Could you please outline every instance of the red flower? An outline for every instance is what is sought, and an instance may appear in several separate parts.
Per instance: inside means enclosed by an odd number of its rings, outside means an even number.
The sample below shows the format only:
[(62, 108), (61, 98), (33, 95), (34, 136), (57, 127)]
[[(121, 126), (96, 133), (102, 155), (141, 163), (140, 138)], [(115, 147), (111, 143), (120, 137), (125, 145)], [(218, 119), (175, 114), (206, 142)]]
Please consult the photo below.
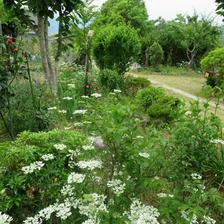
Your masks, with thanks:
[(8, 37), (6, 40), (6, 42), (10, 44), (13, 43), (13, 38), (12, 37)]

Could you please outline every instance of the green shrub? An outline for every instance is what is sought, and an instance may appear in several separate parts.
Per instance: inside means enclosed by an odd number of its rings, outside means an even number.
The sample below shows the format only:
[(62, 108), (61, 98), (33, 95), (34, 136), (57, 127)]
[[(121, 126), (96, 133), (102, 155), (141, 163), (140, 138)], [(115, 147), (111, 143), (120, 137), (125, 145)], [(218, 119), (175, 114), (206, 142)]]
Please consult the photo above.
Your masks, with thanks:
[[(16, 142), (9, 144), (0, 144), (0, 162), (1, 166), (0, 173), (0, 211), (5, 212), (14, 218), (13, 223), (20, 223), (28, 217), (33, 216), (42, 209), (54, 203), (58, 200), (60, 200), (60, 190), (66, 181), (68, 174), (72, 171), (69, 167), (68, 160), (69, 150), (74, 150), (75, 153), (87, 140), (79, 132), (59, 131), (55, 130), (47, 133), (34, 133), (26, 132), (20, 135), (20, 136)], [(39, 170), (37, 169), (30, 173), (26, 174), (21, 170), (23, 167), (27, 166), (37, 161), (41, 161), (44, 162), (44, 166)], [(42, 159), (42, 156), (47, 154), (52, 154), (54, 158), (48, 161)], [(53, 146), (60, 143), (67, 147), (60, 151)]]
[(217, 85), (220, 87), (224, 87), (223, 85), (224, 81), (224, 66), (223, 62), (224, 58), (224, 48), (219, 48), (210, 52), (206, 57), (201, 60), (201, 66), (204, 71), (205, 69), (205, 71), (213, 74), (213, 76), (208, 78), (207, 83), (209, 85), (213, 87)]
[(156, 119), (160, 119), (166, 122), (170, 121), (178, 117), (181, 101), (177, 98), (170, 96), (163, 96), (154, 102), (149, 108), (147, 112), (149, 116)]
[[(44, 85), (40, 84), (34, 83), (33, 90), (35, 101), (34, 103), (32, 97), (31, 98), (30, 86), (28, 82), (21, 80), (17, 80), (12, 86), (12, 90), (13, 96), (10, 101), (11, 106), (12, 122), (15, 135), (26, 130), (29, 131), (37, 131), (48, 130), (49, 126), (48, 104), (50, 100), (50, 96), (48, 94)], [(9, 120), (9, 115), (5, 112), (5, 117)]]
[(150, 64), (154, 67), (158, 67), (162, 62), (164, 58), (164, 52), (160, 44), (156, 42), (155, 42), (150, 46), (149, 50), (149, 54)]
[(165, 91), (163, 89), (154, 87), (151, 87), (140, 90), (137, 94), (137, 100), (140, 106), (142, 106), (145, 110), (145, 111), (156, 101), (160, 98), (164, 96), (165, 96)]
[(99, 79), (100, 85), (104, 88), (109, 91), (113, 91), (115, 89), (123, 89), (123, 78), (117, 71), (108, 69), (103, 69), (105, 70), (101, 70), (99, 74)]
[(125, 90), (127, 94), (132, 96), (137, 94), (137, 92), (141, 89), (148, 87), (152, 84), (151, 83), (148, 79), (142, 77), (138, 77), (129, 76), (125, 77)]
[(137, 32), (133, 29), (128, 26), (124, 25), (116, 26), (108, 25), (97, 32), (94, 38), (93, 43), (93, 50), (95, 57), (96, 62), (100, 69), (108, 69), (117, 70), (119, 74), (123, 75), (128, 68), (131, 62), (133, 62), (134, 58), (137, 57), (141, 46), (139, 38)]

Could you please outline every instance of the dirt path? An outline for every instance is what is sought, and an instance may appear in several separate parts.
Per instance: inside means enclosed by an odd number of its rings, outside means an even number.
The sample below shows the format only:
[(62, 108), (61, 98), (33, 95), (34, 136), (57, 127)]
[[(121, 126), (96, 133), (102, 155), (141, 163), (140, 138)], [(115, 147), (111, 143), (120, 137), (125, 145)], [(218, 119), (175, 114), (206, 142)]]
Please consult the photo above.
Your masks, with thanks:
[[(178, 95), (180, 95), (184, 97), (188, 98), (192, 100), (197, 100), (201, 103), (204, 103), (208, 101), (205, 98), (199, 97), (187, 92), (177, 88), (172, 87), (159, 81), (144, 76), (144, 78), (146, 78), (155, 86), (157, 86), (163, 88), (172, 92)], [(216, 108), (216, 103), (211, 101), (210, 100), (209, 105), (212, 107)], [(223, 112), (224, 110), (224, 105), (219, 105), (219, 110), (220, 108)], [(134, 73), (130, 74), (136, 77), (142, 76), (141, 75), (133, 74)]]

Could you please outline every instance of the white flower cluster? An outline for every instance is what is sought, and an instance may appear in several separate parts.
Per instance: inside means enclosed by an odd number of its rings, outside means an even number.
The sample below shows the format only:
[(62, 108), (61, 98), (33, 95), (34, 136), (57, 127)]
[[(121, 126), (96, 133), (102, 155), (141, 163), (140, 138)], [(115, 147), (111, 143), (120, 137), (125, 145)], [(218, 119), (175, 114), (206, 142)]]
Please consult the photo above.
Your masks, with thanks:
[(80, 98), (87, 99), (90, 97), (88, 96), (83, 95), (84, 96), (80, 96), (82, 97)]
[(167, 197), (172, 198), (174, 197), (174, 195), (165, 193), (159, 193), (156, 195), (160, 198), (169, 198)]
[(114, 93), (121, 93), (122, 91), (118, 89), (114, 89)]
[(56, 110), (57, 110), (57, 107), (52, 107), (48, 108), (49, 111)]
[(211, 143), (224, 145), (224, 140), (220, 139), (214, 139), (210, 141)]
[(62, 114), (66, 114), (68, 112), (65, 110), (58, 110), (58, 113)]
[(76, 114), (83, 115), (88, 111), (86, 110), (75, 110), (73, 113), (73, 115), (78, 115)]
[(89, 219), (85, 221), (81, 224), (100, 224), (99, 220), (97, 219), (98, 220), (94, 219)]
[(95, 150), (95, 147), (92, 145), (86, 145), (82, 146), (82, 149), (85, 151), (90, 151)]
[(68, 184), (78, 183), (82, 183), (84, 181), (85, 177), (85, 175), (83, 174), (79, 174), (74, 172), (69, 175), (67, 180)]
[(87, 216), (89, 220), (95, 221), (92, 223), (97, 223), (97, 215), (101, 212), (108, 212), (107, 209), (107, 208), (104, 202), (105, 202), (106, 196), (104, 195), (100, 195), (96, 193), (92, 193), (94, 194), (88, 194), (84, 195), (83, 199), (78, 206), (80, 214)]
[(63, 97), (63, 100), (71, 101), (73, 98), (68, 96), (67, 97)]
[(0, 224), (8, 224), (12, 222), (13, 220), (13, 218), (8, 215), (1, 212), (0, 213)]
[(194, 213), (190, 219), (189, 215), (189, 211), (184, 210), (184, 211), (181, 212), (181, 217), (187, 221), (190, 223), (188, 224), (199, 224), (197, 216), (196, 216)]
[(67, 199), (62, 203), (56, 203), (45, 208), (39, 211), (38, 214), (33, 217), (28, 217), (25, 221), (24, 219), (23, 224), (41, 224), (45, 221), (46, 221), (50, 219), (52, 214), (55, 213), (57, 217), (63, 220), (65, 220), (70, 216), (72, 215), (71, 209), (73, 208), (77, 208), (78, 204), (78, 201), (74, 199), (71, 203), (71, 201)]
[(68, 86), (68, 87), (72, 89), (76, 88), (75, 84), (70, 83), (66, 85)]
[(36, 170), (41, 170), (42, 168), (45, 164), (41, 161), (37, 161), (33, 163), (32, 163), (28, 166), (22, 167), (22, 168), (21, 170), (26, 174), (32, 173)]
[(77, 164), (78, 167), (82, 169), (84, 169), (91, 170), (91, 171), (97, 168), (102, 168), (102, 161), (98, 160), (90, 160), (86, 161), (79, 161)]
[(69, 184), (66, 185), (62, 187), (64, 188), (61, 189), (61, 193), (62, 195), (68, 197), (66, 196), (70, 197), (74, 196), (74, 188), (75, 190), (74, 186), (73, 186)]
[(54, 155), (52, 154), (44, 154), (46, 155), (42, 155), (41, 158), (41, 159), (45, 161), (49, 161), (54, 159)]
[(102, 97), (102, 95), (98, 93), (94, 93), (90, 95), (93, 97), (98, 98)]
[(116, 179), (112, 179), (114, 180), (108, 181), (107, 186), (110, 188), (112, 188), (113, 192), (118, 196), (122, 194), (125, 190), (126, 184), (121, 181), (122, 180)]
[(130, 212), (124, 214), (127, 215), (127, 216), (130, 222), (130, 224), (159, 224), (158, 218), (160, 214), (157, 209), (152, 206), (149, 206), (142, 204), (138, 199), (134, 200), (132, 204), (131, 203)]
[(203, 219), (203, 223), (206, 224), (216, 224), (216, 220), (215, 220), (208, 216), (204, 216)]
[(147, 159), (150, 157), (150, 154), (145, 152), (140, 152), (139, 155), (140, 156)]
[(192, 173), (191, 176), (193, 180), (201, 180), (202, 178), (202, 176), (201, 175), (196, 173)]
[(56, 144), (55, 143), (54, 148), (60, 151), (62, 151), (67, 148), (67, 146), (63, 144)]

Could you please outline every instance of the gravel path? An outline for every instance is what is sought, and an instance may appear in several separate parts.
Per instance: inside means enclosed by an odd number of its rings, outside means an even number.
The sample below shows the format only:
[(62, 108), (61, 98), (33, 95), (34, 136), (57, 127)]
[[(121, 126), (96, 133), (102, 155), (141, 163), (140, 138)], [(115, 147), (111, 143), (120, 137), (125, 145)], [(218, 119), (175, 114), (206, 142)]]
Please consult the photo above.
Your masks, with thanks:
[[(193, 100), (197, 100), (201, 103), (204, 103), (208, 101), (205, 98), (199, 97), (196, 96), (182, 90), (177, 88), (172, 87), (156, 80), (153, 80), (149, 78), (147, 78), (153, 85), (158, 86), (165, 89), (173, 92), (177, 94), (188, 98)], [(209, 104), (210, 106), (215, 107), (216, 107), (216, 106), (215, 102), (211, 102), (210, 100)], [(219, 108), (222, 110), (224, 110), (224, 105), (219, 105)], [(130, 74), (136, 77), (138, 77), (138, 75), (134, 74)]]

